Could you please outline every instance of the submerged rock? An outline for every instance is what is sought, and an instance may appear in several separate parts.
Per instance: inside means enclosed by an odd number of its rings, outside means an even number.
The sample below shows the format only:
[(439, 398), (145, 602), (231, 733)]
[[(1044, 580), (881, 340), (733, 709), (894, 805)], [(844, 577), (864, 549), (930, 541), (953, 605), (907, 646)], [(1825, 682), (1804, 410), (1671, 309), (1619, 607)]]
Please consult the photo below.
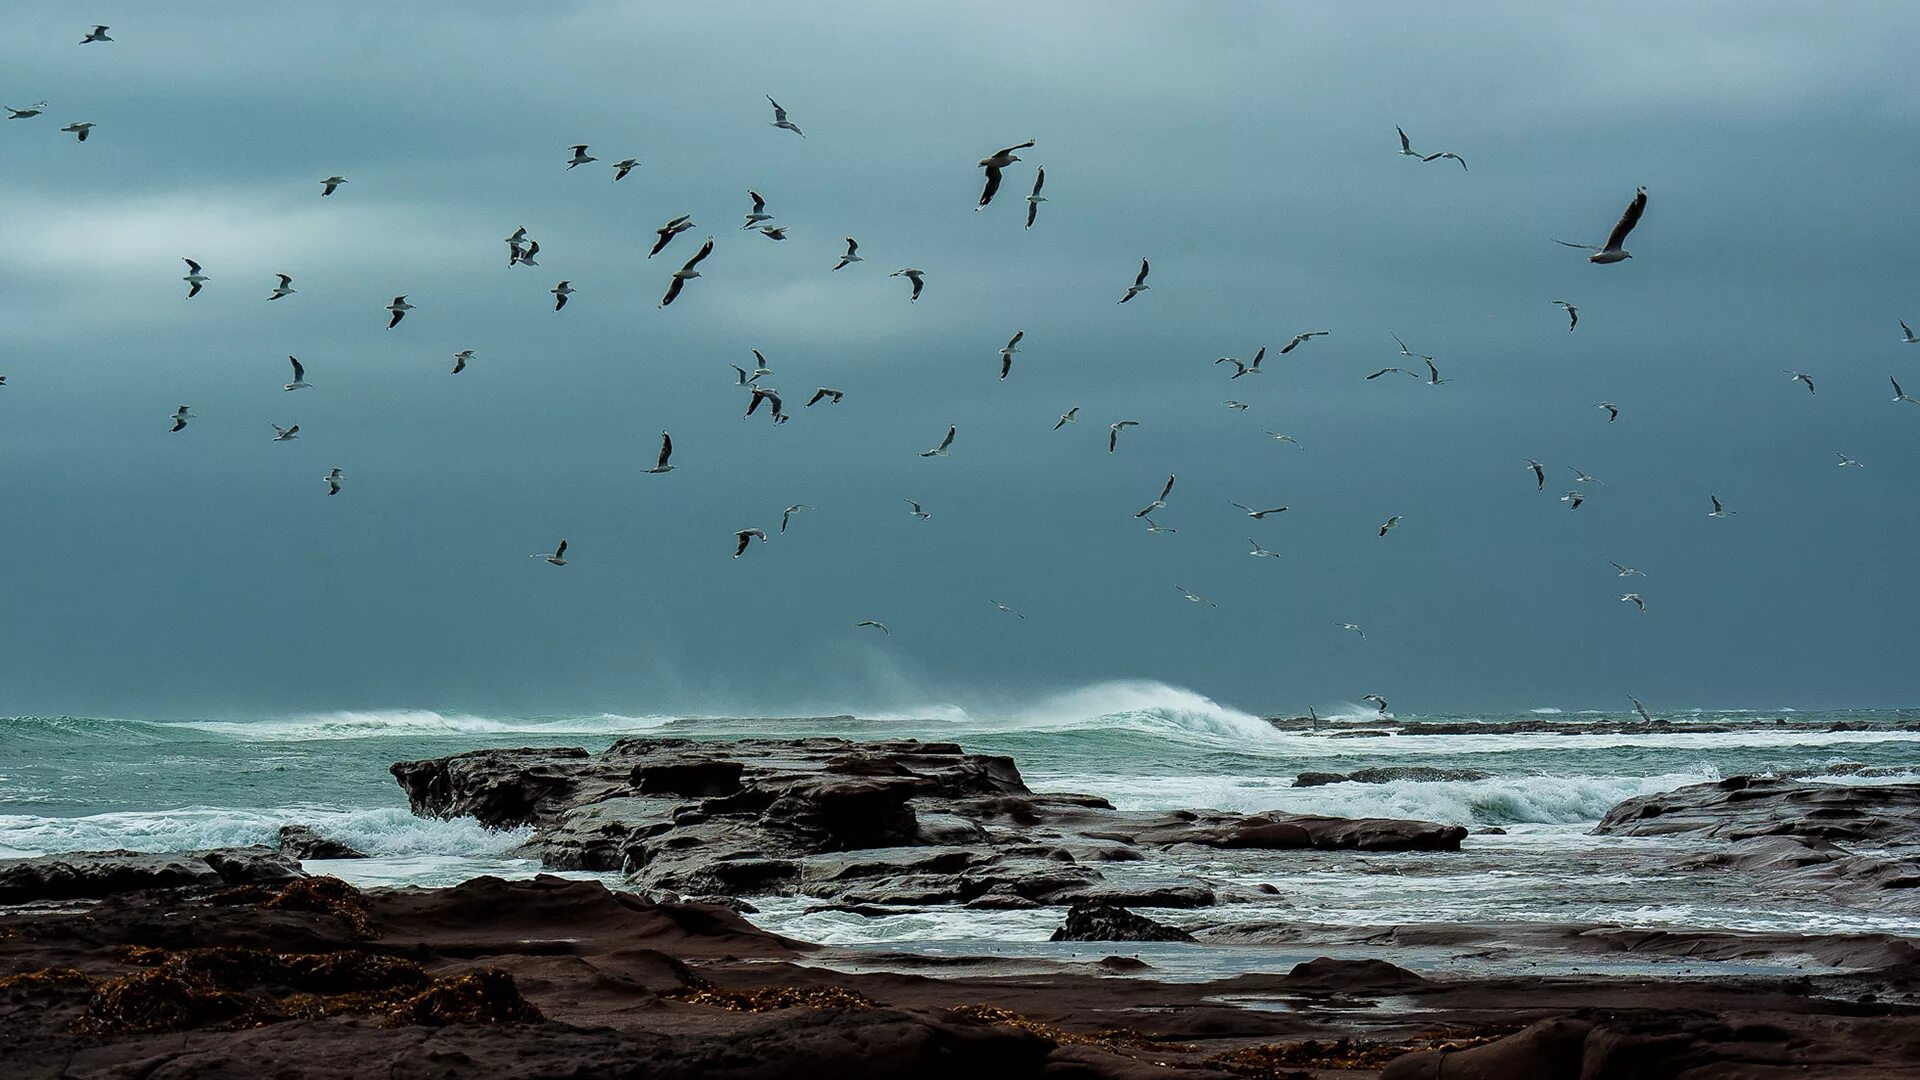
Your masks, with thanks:
[(1193, 936), (1183, 930), (1156, 921), (1113, 904), (1098, 900), (1075, 902), (1069, 909), (1062, 927), (1051, 934), (1050, 941), (1193, 941)]
[(1304, 772), (1297, 775), (1293, 786), (1297, 788), (1320, 786), (1342, 783), (1363, 783), (1380, 784), (1406, 781), (1419, 782), (1470, 781), (1488, 779), (1492, 774), (1480, 770), (1426, 766), (1365, 767), (1348, 773), (1326, 772)]
[(324, 836), (307, 825), (283, 825), (278, 831), (277, 850), (295, 859), (359, 859), (368, 857), (365, 853), (351, 846)]

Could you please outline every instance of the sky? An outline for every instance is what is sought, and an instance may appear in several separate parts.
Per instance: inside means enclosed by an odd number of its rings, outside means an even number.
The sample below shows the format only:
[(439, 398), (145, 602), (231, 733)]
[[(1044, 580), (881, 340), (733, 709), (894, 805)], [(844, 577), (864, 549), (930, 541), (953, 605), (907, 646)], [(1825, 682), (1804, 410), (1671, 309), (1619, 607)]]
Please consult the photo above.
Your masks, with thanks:
[[(1920, 326), (1920, 151), (1911, 5), (1626, 3), (1589, 11), (1516, 4), (985, 3), (288, 5), (19, 3), (0, 38), (0, 101), (47, 112), (0, 124), (7, 256), (0, 265), (0, 713), (226, 718), (395, 707), (516, 715), (881, 711), (952, 702), (983, 709), (1113, 679), (1155, 680), (1263, 714), (1387, 695), (1401, 714), (1587, 708), (1914, 706), (1920, 406), (1892, 403), (1891, 374), (1920, 395), (1920, 346), (1900, 344), (1898, 318)], [(1651, 197), (1626, 263), (1596, 267), (1552, 238), (1599, 242), (1640, 184)], [(732, 369), (764, 352), (793, 420), (747, 419)], [(993, 204), (976, 213), (983, 155), (1031, 138)], [(1364, 374), (1401, 361), (1393, 333), (1440, 365), (1445, 385)], [(671, 271), (711, 234), (716, 250), (672, 308), (657, 307)], [(782, 243), (739, 229), (752, 188), (791, 234)], [(521, 225), (540, 241), (539, 267), (508, 267), (502, 238)], [(732, 533), (813, 507), (735, 560)], [(1265, 346), (1264, 375), (1232, 381), (1216, 360)], [(682, 213), (699, 225), (648, 261), (654, 227)], [(1469, 164), (1400, 157), (1394, 127)], [(1155, 536), (1132, 514), (1179, 475)], [(1021, 228), (1035, 166), (1048, 170), (1038, 224)], [(664, 429), (676, 439), (673, 473), (646, 476)], [(1018, 329), (1026, 339), (1004, 383), (997, 350)], [(384, 304), (401, 292), (418, 307), (389, 332)], [(844, 389), (843, 404), (800, 407), (816, 385)], [(1145, 256), (1151, 291), (1116, 305)], [(187, 301), (183, 255), (212, 279)], [(1600, 479), (1569, 512), (1574, 467)], [(769, 93), (806, 135), (771, 128)], [(315, 386), (284, 393), (292, 353)], [(568, 537), (568, 566), (528, 559)], [(77, 46), (92, 22), (110, 24), (113, 43)], [(548, 290), (564, 277), (579, 291), (558, 314)], [(867, 261), (831, 271), (849, 235)], [(922, 300), (889, 272), (924, 268)], [(183, 402), (200, 418), (174, 435), (167, 416)], [(1284, 357), (1276, 350), (1303, 330), (1331, 330)], [(1230, 502), (1291, 508), (1252, 522)], [(84, 145), (57, 128), (79, 119), (98, 125)], [(609, 162), (632, 155), (643, 164), (616, 185)], [(951, 457), (921, 458), (955, 424)], [(570, 143), (601, 159), (568, 171)], [(1108, 453), (1108, 424), (1139, 420)], [(265, 300), (281, 271), (299, 292)]]

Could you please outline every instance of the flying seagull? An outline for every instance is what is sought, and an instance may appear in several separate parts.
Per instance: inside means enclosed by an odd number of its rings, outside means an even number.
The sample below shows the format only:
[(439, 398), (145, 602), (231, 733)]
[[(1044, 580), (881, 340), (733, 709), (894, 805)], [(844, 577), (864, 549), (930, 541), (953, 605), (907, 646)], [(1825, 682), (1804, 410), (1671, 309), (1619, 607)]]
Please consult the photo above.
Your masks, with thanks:
[(42, 114), (48, 103), (43, 101), (24, 109), (16, 109), (10, 106), (5, 106), (9, 114), (7, 119), (14, 120), (34, 117)]
[(823, 399), (828, 399), (830, 404), (839, 404), (844, 396), (844, 391), (827, 387), (819, 387), (805, 404), (809, 408)]
[(1229, 379), (1236, 379), (1249, 374), (1257, 375), (1262, 373), (1261, 366), (1266, 350), (1264, 344), (1257, 351), (1251, 363), (1243, 363), (1236, 358), (1226, 357), (1216, 359), (1215, 364), (1228, 363), (1235, 365), (1236, 371)]
[(1632, 703), (1636, 711), (1645, 723), (1652, 724), (1655, 722), (1644, 706), (1637, 698), (1630, 696), (1629, 699)]
[(857, 241), (851, 237), (846, 237), (847, 251), (839, 258), (832, 270), (837, 271), (852, 263), (864, 261), (862, 257), (857, 255)]
[(1148, 260), (1143, 258), (1140, 269), (1133, 284), (1118, 303), (1126, 303), (1140, 293), (1149, 290), (1150, 286), (1145, 284), (1150, 268)]
[(1810, 394), (1816, 393), (1813, 379), (1807, 374), (1800, 372), (1788, 370), (1782, 372), (1789, 375), (1791, 381), (1804, 382), (1808, 389)]
[(396, 296), (386, 309), (392, 314), (387, 329), (391, 330), (403, 319), (406, 312), (413, 309), (414, 305), (407, 302), (406, 294)]
[(336, 495), (340, 492), (344, 475), (338, 467), (334, 467), (322, 478), (327, 484), (329, 489), (327, 494), (331, 496)]
[(1389, 333), (1399, 347), (1400, 355), (1413, 359), (1431, 360), (1433, 357), (1415, 353), (1408, 348), (1402, 340), (1397, 337), (1397, 334)]
[(322, 197), (332, 196), (339, 186), (348, 182), (347, 178), (337, 175), (332, 175), (320, 181), (323, 186)]
[(713, 248), (713, 240), (710, 236), (695, 255), (686, 262), (680, 270), (674, 272), (668, 288), (659, 306), (663, 308), (671, 304), (680, 293), (687, 281), (701, 276), (696, 266), (710, 254)]
[(1895, 403), (1902, 402), (1920, 404), (1920, 402), (1905, 393), (1896, 379), (1893, 379), (1890, 375), (1890, 380), (1896, 396), (1892, 399)]
[(790, 131), (805, 138), (804, 133), (788, 119), (787, 111), (768, 94), (767, 99), (774, 108), (774, 118), (770, 125), (777, 128)]
[(890, 636), (890, 630), (884, 623), (873, 620), (864, 620), (855, 624), (857, 628), (872, 628), (879, 629), (886, 636)]
[(651, 468), (644, 470), (644, 474), (662, 474), (670, 471), (675, 467), (669, 463), (673, 448), (670, 432), (663, 431), (661, 444), (656, 465)]
[(1368, 694), (1363, 696), (1362, 700), (1368, 701), (1374, 703), (1378, 712), (1382, 715), (1386, 714), (1388, 707), (1388, 702), (1385, 698), (1375, 694)]
[(1903, 333), (1902, 343), (1913, 344), (1920, 344), (1920, 337), (1916, 337), (1911, 328), (1901, 319), (1900, 323)]
[(182, 258), (189, 270), (189, 274), (184, 276), (182, 280), (187, 282), (190, 287), (186, 297), (190, 299), (198, 295), (204, 283), (210, 279), (203, 274), (201, 265), (192, 259)]
[(1537, 491), (1544, 491), (1544, 466), (1539, 462), (1530, 458), (1525, 459), (1528, 467), (1536, 477), (1537, 487)]
[(95, 25), (79, 43), (83, 45), (91, 43), (109, 42), (115, 40), (107, 34), (109, 27), (105, 25)]
[(772, 220), (772, 215), (764, 213), (765, 199), (757, 191), (749, 190), (748, 194), (752, 202), (753, 209), (745, 216), (745, 222), (741, 228), (746, 229), (751, 228), (761, 222)]
[(1076, 404), (1060, 416), (1053, 430), (1057, 431), (1062, 427), (1070, 423), (1077, 423), (1078, 415), (1080, 407)]
[(1372, 380), (1389, 373), (1399, 373), (1418, 379), (1417, 373), (1408, 370), (1397, 366), (1390, 366), (1379, 369), (1363, 378), (1367, 380)]
[(1176, 475), (1170, 473), (1159, 495), (1150, 503), (1133, 516), (1137, 518), (1144, 518), (1155, 510), (1162, 508), (1166, 505), (1165, 501), (1174, 487)]
[(985, 172), (985, 185), (975, 211), (984, 209), (990, 202), (1001, 185), (1003, 169), (1014, 162), (1021, 160), (1014, 151), (1035, 146), (1035, 141), (1031, 139), (1025, 142), (1001, 149), (989, 156), (980, 160), (978, 164)]
[(588, 144), (576, 144), (571, 146), (572, 155), (567, 164), (567, 170), (599, 159), (587, 154)]
[(688, 215), (682, 215), (674, 218), (656, 230), (657, 239), (648, 254), (649, 259), (658, 254), (676, 235), (695, 227)]
[(996, 600), (989, 598), (989, 602), (1000, 612), (1013, 615), (1018, 618), (1024, 620), (1025, 615), (1015, 609)]
[(1709, 494), (1713, 509), (1708, 516), (1713, 517), (1721, 517), (1730, 516), (1735, 513), (1733, 511), (1725, 510), (1721, 502), (1716, 495)]
[(1143, 518), (1147, 527), (1148, 533), (1176, 533), (1177, 529), (1158, 526), (1151, 517)]
[(1863, 467), (1862, 463), (1843, 452), (1836, 452), (1838, 467)]
[(292, 441), (298, 438), (300, 425), (295, 424), (287, 428), (282, 428), (276, 424), (270, 424), (276, 433), (272, 441), (279, 442)]
[(1640, 594), (1636, 593), (1626, 593), (1619, 596), (1619, 602), (1626, 602), (1634, 604), (1641, 613), (1646, 612), (1646, 606)]
[(1431, 358), (1425, 358), (1424, 362), (1429, 371), (1428, 385), (1436, 386), (1452, 380), (1443, 379), (1440, 375), (1437, 368)]
[(1197, 604), (1201, 604), (1212, 607), (1218, 607), (1215, 603), (1209, 599), (1194, 593), (1183, 586), (1175, 585), (1176, 589), (1182, 593), (1185, 599), (1191, 603)]
[(749, 405), (742, 419), (752, 416), (764, 399), (770, 405), (774, 424), (786, 422), (782, 406), (782, 402), (777, 390), (752, 385)]
[(786, 507), (782, 514), (779, 531), (783, 534), (787, 529), (789, 521), (794, 514), (812, 509), (808, 504), (797, 503)]
[(1036, 178), (1031, 193), (1026, 197), (1027, 211), (1025, 228), (1029, 229), (1034, 225), (1037, 214), (1038, 204), (1049, 200), (1040, 194), (1045, 181), (1045, 170), (1043, 166), (1037, 169)]
[(923, 276), (925, 271), (912, 268), (906, 268), (895, 272), (888, 276), (906, 276), (912, 284), (912, 291), (910, 297), (910, 302), (917, 301), (922, 291), (924, 284)]
[(1638, 576), (1643, 577), (1647, 576), (1642, 571), (1619, 563), (1610, 561), (1610, 564), (1617, 570), (1617, 576), (1622, 577)]
[(77, 142), (85, 142), (95, 124), (91, 122), (73, 122), (59, 129), (62, 132), (76, 134)]
[(1411, 148), (1410, 141), (1404, 129), (1396, 125), (1396, 129), (1400, 143), (1400, 149), (1398, 153), (1402, 156), (1415, 157), (1423, 157), (1421, 153)]
[(1255, 557), (1280, 557), (1281, 553), (1264, 548), (1256, 541), (1249, 536), (1248, 541), (1251, 546), (1250, 556)]
[(1602, 401), (1595, 404), (1591, 407), (1608, 410), (1609, 414), (1609, 418), (1608, 422), (1611, 423), (1617, 420), (1620, 410), (1614, 403)]
[(1232, 411), (1246, 411), (1251, 407), (1248, 403), (1232, 399), (1230, 399), (1224, 402), (1225, 407)]
[(532, 553), (529, 558), (541, 559), (554, 566), (566, 566), (565, 556), (568, 546), (568, 541), (563, 537), (553, 553)]
[(1379, 527), (1378, 534), (1381, 537), (1386, 536), (1388, 532), (1397, 526), (1401, 520), (1401, 516), (1396, 515), (1391, 517)]
[(292, 381), (283, 386), (283, 391), (295, 391), (308, 388), (312, 385), (305, 380), (303, 364), (294, 356), (289, 355), (288, 359), (292, 369)]
[(1557, 240), (1556, 243), (1590, 251), (1589, 262), (1596, 264), (1609, 264), (1619, 262), (1632, 257), (1622, 246), (1629, 234), (1639, 222), (1647, 203), (1647, 191), (1641, 186), (1626, 210), (1613, 229), (1603, 247)]
[(1604, 482), (1577, 468), (1572, 466), (1567, 467), (1576, 474), (1576, 483), (1592, 483), (1604, 486)]
[(1567, 301), (1555, 299), (1552, 303), (1563, 308), (1569, 318), (1569, 332), (1571, 333), (1577, 325), (1578, 319), (1578, 308)]
[(772, 240), (777, 241), (784, 241), (787, 237), (787, 227), (783, 226), (762, 226), (758, 231), (763, 235)]
[(627, 158), (615, 163), (616, 172), (612, 182), (617, 182), (624, 179), (633, 169), (641, 164), (637, 159)]
[(1584, 495), (1577, 490), (1569, 490), (1562, 495), (1560, 501), (1567, 502), (1570, 510), (1577, 510), (1584, 501)]
[(910, 499), (903, 500), (909, 502), (911, 515), (922, 522), (929, 521), (931, 516), (929, 512), (925, 512), (917, 501)]
[(187, 405), (182, 405), (171, 415), (172, 425), (169, 432), (178, 432), (184, 429), (188, 421), (195, 418)]
[(1317, 336), (1327, 336), (1331, 331), (1314, 331), (1296, 334), (1291, 339), (1280, 351), (1282, 355), (1287, 354), (1300, 345)]
[(950, 447), (954, 441), (957, 429), (955, 425), (950, 425), (948, 431), (937, 446), (931, 449), (921, 452), (920, 456), (924, 457), (943, 456), (950, 456)]
[(1268, 516), (1287, 511), (1288, 506), (1279, 506), (1268, 508), (1258, 509), (1236, 502), (1231, 502), (1230, 504), (1243, 510), (1247, 517), (1257, 520), (1263, 520)]
[(1110, 453), (1115, 451), (1119, 434), (1125, 428), (1132, 426), (1139, 426), (1141, 422), (1132, 420), (1124, 420), (1110, 425), (1109, 448)]
[(540, 248), (539, 241), (529, 238), (523, 247), (510, 248), (510, 266), (517, 264), (523, 266), (538, 266), (536, 255)]
[(455, 354), (455, 359), (456, 363), (450, 374), (456, 375), (464, 371), (468, 363), (473, 359), (474, 355), (473, 350), (464, 350)]
[(278, 284), (272, 291), (268, 297), (269, 301), (281, 299), (296, 292), (291, 286), (291, 279), (289, 275), (283, 274), (277, 274)]
[(574, 291), (569, 280), (563, 280), (554, 288), (549, 290), (555, 297), (554, 311), (557, 312), (566, 306), (568, 300)]
[(1270, 431), (1264, 433), (1277, 442), (1292, 444), (1298, 449), (1300, 445), (1295, 437), (1289, 434), (1281, 433)]
[(763, 530), (755, 528), (736, 531), (736, 548), (733, 554), (733, 558), (738, 559), (747, 548), (752, 540), (757, 538), (763, 543), (767, 541), (767, 537)]
[(1363, 641), (1367, 638), (1364, 630), (1360, 625), (1351, 623), (1340, 623), (1339, 626), (1344, 630), (1356, 633)]
[(1004, 347), (999, 352), (1001, 359), (1000, 379), (1005, 380), (1011, 368), (1013, 355), (1020, 351), (1017, 346), (1024, 336), (1024, 329), (1017, 331)]
[(509, 245), (510, 253), (509, 267), (517, 263), (523, 254), (523, 247), (527, 240), (528, 229), (522, 225), (503, 241)]
[(1421, 157), (1423, 162), (1430, 162), (1441, 159), (1451, 159), (1459, 163), (1464, 171), (1467, 171), (1467, 164), (1463, 157), (1454, 152), (1444, 151)]

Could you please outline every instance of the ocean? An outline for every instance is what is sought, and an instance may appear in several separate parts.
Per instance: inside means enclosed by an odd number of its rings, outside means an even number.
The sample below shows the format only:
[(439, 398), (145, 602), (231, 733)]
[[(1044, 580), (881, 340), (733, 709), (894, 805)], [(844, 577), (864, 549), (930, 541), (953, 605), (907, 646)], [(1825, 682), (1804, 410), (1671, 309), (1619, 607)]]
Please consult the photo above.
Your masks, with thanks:
[[(1453, 922), (1821, 932), (1920, 933), (1920, 919), (1894, 911), (1842, 908), (1822, 899), (1758, 895), (1724, 875), (1675, 873), (1669, 865), (1698, 841), (1588, 836), (1593, 823), (1621, 799), (1742, 773), (1786, 773), (1832, 783), (1884, 783), (1920, 777), (1920, 710), (1816, 712), (1705, 709), (1663, 714), (1672, 730), (1619, 735), (1515, 733), (1331, 737), (1341, 723), (1374, 718), (1369, 706), (1326, 711), (1318, 731), (1286, 731), (1192, 692), (1143, 681), (1090, 686), (989, 715), (944, 705), (875, 715), (803, 718), (668, 716), (488, 717), (414, 710), (175, 722), (71, 717), (0, 717), (0, 857), (112, 848), (161, 851), (272, 842), (279, 825), (302, 822), (373, 856), (308, 866), (365, 885), (448, 885), (482, 873), (527, 877), (542, 868), (514, 852), (523, 833), (413, 817), (388, 764), (491, 746), (581, 746), (598, 751), (619, 737), (654, 735), (708, 739), (832, 735), (856, 739), (909, 737), (957, 741), (969, 750), (1012, 755), (1032, 789), (1098, 793), (1123, 809), (1211, 808), (1419, 818), (1475, 828), (1461, 852), (1396, 854), (1216, 852), (1179, 863), (1117, 864), (1109, 877), (1166, 880), (1193, 873), (1215, 881), (1275, 886), (1273, 902), (1154, 914), (1225, 946), (1248, 947), (1365, 927)], [(813, 910), (805, 898), (756, 900), (758, 924), (801, 938), (840, 945), (911, 946), (920, 951), (1042, 950), (1060, 912), (930, 910), (877, 918)], [(1481, 779), (1292, 786), (1297, 773), (1410, 765), (1480, 771)], [(1481, 725), (1520, 720), (1631, 721), (1632, 714), (1540, 708), (1521, 714), (1397, 718)], [(1855, 731), (1779, 730), (1781, 719), (1805, 726), (1842, 721)], [(1690, 723), (1735, 724), (1733, 732), (1688, 732)]]

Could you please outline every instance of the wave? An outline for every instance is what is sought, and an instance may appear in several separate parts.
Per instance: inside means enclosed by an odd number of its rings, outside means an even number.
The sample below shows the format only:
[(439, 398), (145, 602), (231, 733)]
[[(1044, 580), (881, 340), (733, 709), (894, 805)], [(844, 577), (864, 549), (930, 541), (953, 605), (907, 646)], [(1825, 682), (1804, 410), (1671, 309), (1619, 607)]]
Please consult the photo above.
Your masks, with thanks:
[(653, 730), (675, 722), (675, 717), (604, 714), (578, 717), (520, 719), (494, 719), (459, 713), (444, 713), (428, 710), (376, 710), (321, 713), (289, 718), (242, 721), (193, 721), (164, 726), (269, 741), (303, 741), (391, 736), (534, 734), (549, 735), (620, 735)]
[(1050, 694), (1034, 702), (1010, 706), (942, 704), (927, 705), (871, 717), (878, 721), (908, 724), (933, 721), (953, 728), (992, 732), (1025, 732), (1040, 733), (1118, 731), (1162, 733), (1166, 735), (1238, 740), (1278, 738), (1277, 730), (1255, 715), (1220, 703), (1195, 691), (1151, 680), (1116, 680)]
[(441, 856), (500, 857), (526, 840), (529, 830), (490, 830), (471, 819), (442, 820), (416, 817), (403, 808), (344, 810), (294, 806), (262, 810), (243, 810), (196, 806), (166, 811), (113, 812), (77, 817), (0, 815), (0, 858), (80, 851), (121, 849), (154, 853), (257, 844), (273, 845), (282, 824), (309, 824), (325, 835), (375, 856)]
[(1555, 716), (1564, 714), (1563, 709), (1552, 707), (1542, 707), (1528, 710), (1529, 713), (1535, 715)]

